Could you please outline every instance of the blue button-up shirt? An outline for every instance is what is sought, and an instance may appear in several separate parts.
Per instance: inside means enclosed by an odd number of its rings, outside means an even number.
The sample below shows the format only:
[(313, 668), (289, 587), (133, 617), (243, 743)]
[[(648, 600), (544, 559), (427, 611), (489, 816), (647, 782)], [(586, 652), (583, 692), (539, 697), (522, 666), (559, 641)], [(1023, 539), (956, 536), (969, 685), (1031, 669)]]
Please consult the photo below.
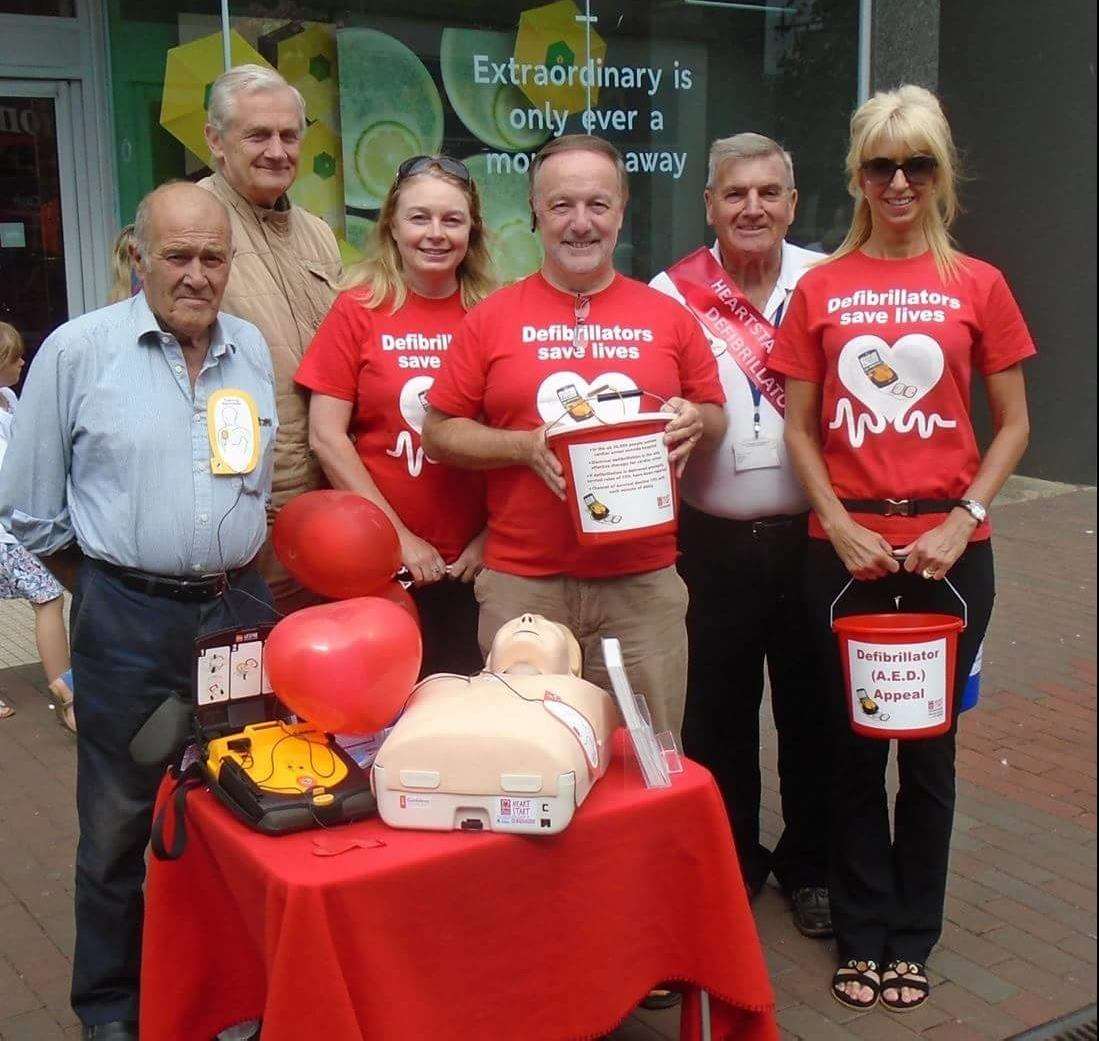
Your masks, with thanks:
[[(264, 540), (277, 422), (272, 365), (262, 334), (253, 324), (220, 312), (212, 329), (209, 351), (192, 390), (182, 349), (175, 337), (161, 329), (143, 294), (65, 323), (44, 342), (29, 369), (0, 479), (0, 521), (28, 550), (45, 557), (75, 539), (86, 555), (120, 565), (169, 576), (207, 574), (244, 565), (255, 556)], [(222, 387), (247, 391), (255, 401), (260, 419), (261, 455), (256, 467), (247, 475), (212, 475), (207, 416), (208, 396)]]

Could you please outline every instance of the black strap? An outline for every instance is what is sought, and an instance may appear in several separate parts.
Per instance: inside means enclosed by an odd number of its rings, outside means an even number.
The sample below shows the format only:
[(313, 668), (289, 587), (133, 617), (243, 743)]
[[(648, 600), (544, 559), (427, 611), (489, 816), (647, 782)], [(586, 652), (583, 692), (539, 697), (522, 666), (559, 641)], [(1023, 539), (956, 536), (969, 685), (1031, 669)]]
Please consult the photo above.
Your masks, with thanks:
[(915, 516), (923, 514), (949, 513), (953, 509), (962, 505), (961, 499), (840, 499), (841, 503), (849, 512), (873, 514), (887, 516)]
[[(162, 804), (154, 819), (151, 832), (150, 843), (153, 854), (158, 860), (171, 861), (179, 859), (185, 851), (187, 840), (185, 813), (186, 796), (189, 790), (201, 786), (203, 782), (200, 767), (195, 762), (179, 775), (173, 769), (172, 774), (175, 778), (175, 786), (171, 794)], [(170, 807), (175, 818), (171, 847), (166, 847), (164, 843), (164, 830)]]

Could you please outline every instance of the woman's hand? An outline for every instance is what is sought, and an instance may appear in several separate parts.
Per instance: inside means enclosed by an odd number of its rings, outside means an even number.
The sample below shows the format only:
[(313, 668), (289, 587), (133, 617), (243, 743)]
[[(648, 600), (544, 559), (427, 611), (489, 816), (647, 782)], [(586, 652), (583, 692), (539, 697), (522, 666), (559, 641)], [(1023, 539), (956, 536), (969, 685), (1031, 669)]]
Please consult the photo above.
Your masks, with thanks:
[(440, 581), (446, 574), (444, 561), (436, 549), (432, 545), (404, 528), (399, 535), (402, 563), (409, 572), (416, 587)]
[(898, 571), (900, 566), (893, 554), (893, 549), (883, 536), (864, 527), (848, 517), (845, 521), (828, 530), (828, 535), (838, 555), (852, 577), (861, 581), (875, 580)]
[(674, 412), (676, 417), (669, 421), (665, 429), (664, 442), (669, 450), (669, 462), (674, 465), (676, 477), (681, 477), (690, 454), (702, 436), (704, 427), (702, 415), (698, 407), (692, 403), (680, 397), (672, 397), (666, 402), (662, 410)]
[(472, 582), (483, 566), (484, 556), (484, 547), (487, 536), (487, 526), (478, 535), (473, 538), (454, 562), (446, 567), (449, 578), (463, 582)]
[(965, 509), (955, 508), (941, 524), (924, 533), (911, 543), (896, 552), (906, 557), (903, 568), (910, 573), (918, 573), (928, 579), (941, 580), (968, 546), (970, 537), (977, 526), (977, 521)]

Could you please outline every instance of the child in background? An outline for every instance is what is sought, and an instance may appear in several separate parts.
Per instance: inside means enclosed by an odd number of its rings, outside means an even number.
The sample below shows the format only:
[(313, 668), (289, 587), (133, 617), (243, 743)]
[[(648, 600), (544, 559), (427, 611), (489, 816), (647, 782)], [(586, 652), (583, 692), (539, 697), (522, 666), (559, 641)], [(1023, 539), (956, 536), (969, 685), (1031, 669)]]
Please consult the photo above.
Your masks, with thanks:
[[(68, 638), (64, 625), (62, 588), (38, 560), (21, 546), (9, 532), (0, 526), (0, 599), (27, 599), (34, 608), (36, 643), (55, 703), (54, 709), (61, 724), (75, 733)], [(0, 466), (10, 438), (17, 399), (11, 388), (18, 380), (24, 365), (24, 344), (18, 331), (8, 323), (0, 322)], [(0, 699), (0, 721), (13, 714), (15, 710)]]
[(109, 270), (111, 282), (107, 303), (112, 304), (128, 299), (140, 291), (142, 286), (132, 262), (130, 247), (134, 240), (134, 224), (131, 223), (122, 228), (115, 242), (109, 258)]

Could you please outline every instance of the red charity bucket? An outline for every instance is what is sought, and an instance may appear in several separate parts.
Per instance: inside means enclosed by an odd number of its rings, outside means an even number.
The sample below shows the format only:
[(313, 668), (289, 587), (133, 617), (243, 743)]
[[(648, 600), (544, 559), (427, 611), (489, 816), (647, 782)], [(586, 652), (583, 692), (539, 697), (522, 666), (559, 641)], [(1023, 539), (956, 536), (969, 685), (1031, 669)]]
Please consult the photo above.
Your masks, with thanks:
[(928, 613), (887, 613), (845, 616), (834, 620), (832, 626), (838, 637), (851, 725), (855, 733), (872, 738), (905, 740), (932, 737), (948, 731), (951, 722), (958, 633), (966, 626), (961, 618), (948, 614)]
[(565, 426), (547, 430), (547, 443), (562, 464), (566, 485), (566, 498), (579, 544), (587, 546), (604, 545), (676, 531), (677, 521), (677, 483), (663, 440), (666, 424), (675, 417), (671, 412), (644, 413), (614, 422), (590, 421), (581, 426)]

